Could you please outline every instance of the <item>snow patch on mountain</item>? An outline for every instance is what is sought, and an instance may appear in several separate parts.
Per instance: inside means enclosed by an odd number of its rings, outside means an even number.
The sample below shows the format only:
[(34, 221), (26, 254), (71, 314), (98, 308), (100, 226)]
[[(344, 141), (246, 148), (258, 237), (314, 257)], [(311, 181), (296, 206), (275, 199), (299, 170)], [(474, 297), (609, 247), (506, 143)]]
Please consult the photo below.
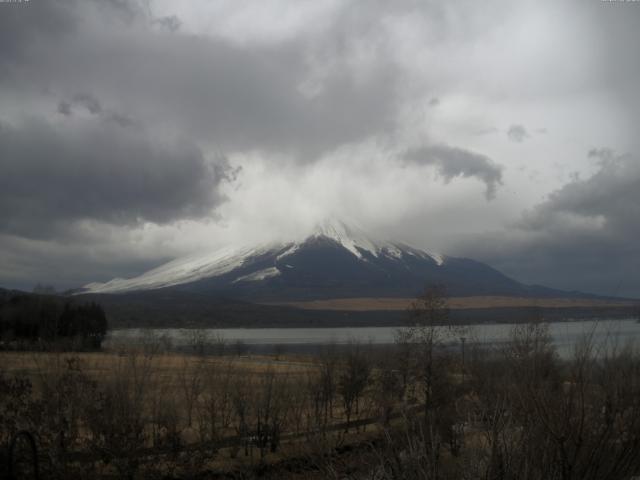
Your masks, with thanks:
[(402, 254), (403, 254), (402, 250), (395, 245), (389, 244), (391, 245), (387, 245), (381, 249), (381, 252), (386, 256), (390, 258), (398, 259), (402, 259)]
[(246, 282), (255, 281), (259, 281), (274, 277), (280, 275), (280, 271), (275, 267), (270, 267), (250, 274), (239, 277), (231, 283)]
[(82, 293), (109, 293), (156, 289), (187, 283), (206, 278), (219, 276), (228, 273), (241, 266), (249, 259), (266, 253), (273, 249), (273, 245), (262, 247), (230, 247), (203, 254), (198, 254), (176, 259), (161, 266), (132, 279), (117, 278), (104, 283), (95, 282), (85, 285)]
[(313, 234), (314, 237), (325, 237), (333, 240), (348, 250), (358, 258), (363, 258), (362, 251), (368, 252), (377, 257), (382, 247), (371, 240), (359, 229), (352, 226), (348, 226), (342, 222), (332, 220), (323, 222), (318, 226)]
[(439, 254), (415, 249), (402, 244), (398, 244), (386, 241), (373, 240), (361, 229), (338, 220), (326, 220), (318, 225), (312, 236), (330, 238), (348, 250), (358, 258), (364, 259), (363, 252), (366, 252), (376, 257), (383, 255), (390, 258), (398, 259), (402, 259), (404, 253), (425, 258), (430, 258), (439, 266), (444, 263), (445, 257)]
[(300, 248), (300, 244), (298, 243), (294, 243), (282, 253), (279, 254), (275, 259), (279, 261), (288, 256), (294, 253)]
[(429, 257), (435, 261), (438, 266), (442, 266), (443, 265), (445, 261), (445, 257), (442, 255), (434, 253), (426, 252)]

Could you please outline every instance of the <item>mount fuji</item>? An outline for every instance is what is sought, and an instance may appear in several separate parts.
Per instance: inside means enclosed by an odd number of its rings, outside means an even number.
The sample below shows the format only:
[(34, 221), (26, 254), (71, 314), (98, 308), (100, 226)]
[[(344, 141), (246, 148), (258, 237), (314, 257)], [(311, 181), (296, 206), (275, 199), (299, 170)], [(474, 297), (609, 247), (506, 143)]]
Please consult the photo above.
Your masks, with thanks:
[(551, 296), (565, 293), (542, 287), (525, 285), (478, 261), (442, 255), (411, 247), (402, 243), (374, 239), (359, 228), (340, 221), (324, 221), (301, 241), (237, 246), (177, 259), (134, 278), (126, 279), (117, 278), (105, 283), (91, 283), (76, 292), (83, 294), (130, 294), (134, 292), (183, 292), (204, 295), (214, 295), (254, 302), (267, 302), (362, 297), (413, 297), (429, 284), (443, 284), (451, 296), (488, 296), (493, 295), (527, 297)]

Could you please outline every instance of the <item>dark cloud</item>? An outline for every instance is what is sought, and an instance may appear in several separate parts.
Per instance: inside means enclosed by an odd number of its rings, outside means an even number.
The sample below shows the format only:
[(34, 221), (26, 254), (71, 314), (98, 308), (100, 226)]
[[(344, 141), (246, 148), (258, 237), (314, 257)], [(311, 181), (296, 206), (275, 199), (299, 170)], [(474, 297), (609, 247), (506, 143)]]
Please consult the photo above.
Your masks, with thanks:
[(526, 139), (530, 137), (527, 131), (524, 126), (520, 125), (511, 125), (507, 131), (507, 136), (511, 142), (521, 143)]
[(106, 281), (116, 277), (129, 277), (138, 275), (170, 259), (164, 252), (154, 252), (154, 256), (146, 255), (142, 251), (115, 249), (105, 244), (105, 239), (93, 237), (71, 242), (66, 237), (59, 242), (28, 239), (0, 233), (0, 286), (20, 289), (29, 291), (38, 283), (43, 281), (61, 291), (99, 280)]
[(58, 105), (57, 112), (61, 114), (66, 116), (70, 116), (72, 113), (72, 106), (70, 102), (64, 101), (60, 101)]
[[(106, 24), (112, 22), (130, 24), (137, 18), (144, 18), (149, 12), (144, 0), (32, 0), (20, 2), (4, 2), (0, 18), (0, 80), (20, 81), (20, 76), (26, 72), (21, 68), (25, 63), (38, 62), (42, 55), (55, 51), (67, 41), (78, 41), (78, 35), (82, 35), (89, 15), (99, 15), (99, 21)], [(40, 80), (47, 81), (46, 77)]]
[[(137, 18), (146, 17), (149, 13), (149, 4), (148, 0), (89, 0), (88, 3), (98, 8), (102, 15), (107, 15), (110, 17), (128, 24), (133, 23)], [(69, 0), (72, 1), (77, 2), (77, 0)]]
[(568, 289), (574, 289), (612, 295), (640, 296), (640, 221), (640, 163), (631, 155), (616, 155), (611, 149), (595, 149), (588, 153), (590, 157), (598, 159), (600, 169), (590, 178), (582, 180), (576, 177), (568, 184), (551, 194), (548, 199), (524, 214), (521, 220), (505, 231), (488, 235), (481, 241), (474, 239), (461, 249), (467, 253), (484, 259), (522, 280)]
[(68, 116), (72, 115), (74, 107), (81, 107), (87, 110), (90, 114), (95, 115), (102, 113), (102, 107), (99, 101), (94, 96), (84, 93), (74, 95), (71, 100), (63, 100), (58, 103), (57, 112), (63, 115)]
[(593, 148), (587, 153), (587, 157), (591, 159), (596, 159), (598, 164), (602, 166), (609, 165), (616, 162), (619, 162), (621, 157), (618, 156), (615, 151), (609, 148), (603, 147), (601, 148)]
[(122, 113), (103, 108), (99, 100), (89, 93), (75, 94), (70, 101), (63, 100), (58, 103), (57, 112), (62, 115), (67, 116), (72, 116), (75, 110), (79, 108), (85, 110), (92, 115), (98, 116), (106, 122), (113, 122), (122, 127), (133, 127), (139, 123), (127, 115)]
[(171, 15), (156, 19), (154, 22), (156, 24), (163, 28), (164, 28), (171, 32), (175, 32), (179, 30), (182, 24), (179, 18), (175, 15)]
[(89, 113), (96, 115), (102, 112), (102, 107), (99, 101), (93, 96), (89, 94), (85, 93), (76, 94), (73, 98), (73, 102), (78, 105), (82, 106), (87, 109)]
[(122, 127), (125, 128), (133, 127), (138, 125), (136, 121), (126, 115), (117, 112), (113, 112), (109, 111), (103, 118), (108, 122), (113, 122)]
[[(188, 218), (211, 219), (223, 199), (221, 183), (235, 174), (223, 160), (208, 159), (203, 151), (276, 153), (301, 163), (312, 162), (324, 153), (393, 129), (396, 104), (397, 68), (382, 47), (364, 75), (354, 58), (360, 53), (361, 35), (377, 35), (373, 20), (352, 35), (352, 22), (360, 22), (361, 15), (346, 15), (332, 35), (318, 37), (307, 34), (277, 42), (239, 43), (217, 35), (201, 36), (183, 31), (177, 15), (155, 16), (145, 1), (111, 0), (36, 0), (3, 7), (0, 16), (0, 99), (10, 98), (15, 110), (0, 113), (0, 251), (14, 253), (11, 262), (5, 257), (0, 263), (4, 278), (47, 278), (70, 255), (80, 270), (84, 264), (88, 274), (74, 273), (79, 283), (110, 273), (141, 273), (121, 266), (136, 263), (134, 253), (125, 254), (126, 232), (147, 222), (170, 225)], [(90, 249), (83, 249), (79, 225), (120, 225), (123, 236), (111, 238), (113, 265), (97, 267)], [(53, 248), (60, 240), (75, 246), (75, 253), (61, 254)], [(41, 258), (51, 254), (51, 269)]]
[[(390, 128), (394, 98), (392, 73), (382, 66), (373, 74), (359, 81), (353, 77), (347, 66), (332, 69), (321, 81), (317, 92), (305, 94), (301, 86), (306, 79), (307, 69), (302, 50), (286, 48), (256, 47), (249, 49), (232, 45), (220, 40), (174, 36), (170, 39), (159, 38), (148, 44), (139, 41), (133, 48), (125, 39), (112, 47), (119, 51), (117, 64), (95, 82), (105, 94), (124, 100), (129, 107), (151, 118), (162, 118), (176, 127), (200, 138), (205, 138), (227, 151), (254, 149), (291, 154), (301, 162), (309, 162), (321, 154), (342, 144), (357, 141)], [(125, 72), (138, 71), (136, 78), (130, 79)], [(125, 83), (128, 88), (112, 91), (113, 87)], [(103, 81), (110, 77), (108, 85)]]
[(542, 230), (552, 233), (565, 233), (577, 230), (590, 232), (596, 235), (623, 241), (635, 240), (640, 233), (640, 224), (637, 220), (640, 216), (640, 165), (635, 158), (628, 155), (616, 155), (611, 149), (594, 149), (589, 152), (588, 157), (597, 158), (600, 170), (590, 178), (583, 180), (576, 178), (559, 190), (551, 194), (546, 201), (525, 214), (519, 226), (524, 229), (537, 231)]
[(436, 167), (438, 173), (447, 183), (458, 176), (468, 178), (475, 177), (486, 184), (486, 198), (490, 200), (495, 198), (497, 187), (502, 184), (502, 167), (486, 156), (460, 148), (444, 145), (432, 145), (412, 150), (406, 153), (405, 160), (422, 165), (431, 165)]
[(41, 120), (32, 120), (18, 126), (0, 125), (0, 231), (36, 238), (49, 236), (56, 228), (80, 220), (92, 220), (116, 224), (136, 225), (144, 221), (164, 223), (186, 218), (206, 216), (224, 199), (219, 192), (220, 183), (226, 178), (227, 167), (224, 162), (210, 164), (196, 145), (185, 141), (180, 142), (151, 137), (141, 129), (126, 129), (97, 117), (90, 117), (77, 122), (70, 119), (54, 125)]
[[(271, 9), (227, 5), (214, 11), (224, 17), (212, 19), (215, 32), (194, 32), (187, 7), (179, 6), (181, 18), (168, 11), (158, 14), (148, 0), (35, 0), (0, 6), (0, 230), (1, 237), (12, 237), (16, 276), (30, 271), (29, 257), (42, 264), (50, 244), (72, 237), (79, 244), (77, 226), (86, 220), (126, 229), (148, 222), (170, 225), (184, 218), (205, 217), (223, 201), (220, 185), (231, 174), (224, 161), (206, 159), (208, 151), (223, 151), (236, 161), (264, 163), (266, 183), (278, 176), (281, 157), (305, 165), (361, 143), (404, 151), (451, 127), (451, 138), (460, 138), (460, 131), (499, 124), (510, 117), (528, 124), (479, 130), (471, 141), (490, 156), (450, 146), (438, 145), (411, 150), (404, 161), (433, 168), (446, 183), (461, 176), (482, 181), (490, 200), (503, 181), (502, 168), (493, 161), (504, 146), (495, 132), (514, 142), (525, 142), (539, 120), (554, 133), (547, 138), (549, 161), (562, 160), (579, 141), (556, 118), (575, 126), (590, 115), (588, 131), (599, 121), (616, 127), (616, 137), (593, 140), (633, 148), (633, 130), (640, 107), (640, 58), (631, 47), (637, 44), (640, 8), (603, 2), (489, 2), (478, 8), (474, 2), (358, 1), (323, 7), (317, 23), (301, 29), (292, 18), (308, 10), (287, 5), (282, 25), (269, 25)], [(589, 155), (601, 170), (589, 180), (572, 173), (570, 182), (524, 216), (518, 224), (488, 239), (486, 251), (475, 238), (466, 253), (481, 256), (520, 278), (572, 288), (596, 289), (600, 269), (605, 280), (623, 274), (632, 279), (638, 232), (630, 215), (637, 214), (637, 170), (631, 159), (600, 148)], [(517, 176), (517, 161), (528, 164), (532, 154), (522, 148), (523, 158), (499, 160), (513, 163), (510, 189), (535, 188)], [(507, 194), (486, 205), (486, 220), (506, 209)], [(454, 201), (450, 211), (451, 224), (465, 220)], [(527, 117), (532, 105), (549, 115), (548, 119)], [(19, 249), (19, 244), (47, 237), (54, 240)], [(582, 117), (574, 122), (561, 116), (564, 108)], [(109, 269), (90, 260), (86, 255), (87, 269)], [(585, 171), (580, 158), (566, 170)], [(136, 273), (123, 267), (134, 255), (118, 264), (123, 274)], [(0, 238), (0, 254), (8, 251)], [(74, 254), (58, 256), (63, 263)], [(514, 210), (530, 200), (518, 200)]]
[(3, 4), (0, 16), (0, 82), (8, 80), (14, 74), (19, 74), (13, 68), (26, 60), (38, 45), (49, 44), (70, 34), (75, 29), (76, 18), (72, 2), (61, 0), (35, 0), (30, 2)]
[[(88, 97), (77, 94), (89, 90), (119, 111), (126, 109), (129, 117), (138, 118), (146, 124), (160, 123), (227, 151), (258, 150), (290, 154), (300, 162), (310, 162), (326, 151), (393, 129), (397, 95), (397, 67), (388, 53), (381, 45), (367, 75), (363, 75), (354, 60), (362, 39), (337, 31), (336, 37), (302, 38), (271, 44), (239, 44), (217, 36), (197, 36), (181, 32), (176, 16), (156, 18), (136, 2), (119, 1), (85, 3), (57, 0), (43, 8), (37, 1), (25, 8), (30, 14), (12, 18), (11, 30), (17, 32), (36, 30), (42, 37), (39, 25), (50, 15), (61, 24), (45, 41), (37, 41), (38, 35), (20, 34), (18, 39), (23, 41), (20, 58), (16, 55), (10, 70), (14, 88), (25, 94), (52, 91), (64, 99), (58, 110), (65, 114), (69, 103), (89, 109), (94, 114), (99, 107)], [(374, 35), (373, 25), (368, 25), (361, 34)], [(8, 45), (15, 39), (6, 38)]]

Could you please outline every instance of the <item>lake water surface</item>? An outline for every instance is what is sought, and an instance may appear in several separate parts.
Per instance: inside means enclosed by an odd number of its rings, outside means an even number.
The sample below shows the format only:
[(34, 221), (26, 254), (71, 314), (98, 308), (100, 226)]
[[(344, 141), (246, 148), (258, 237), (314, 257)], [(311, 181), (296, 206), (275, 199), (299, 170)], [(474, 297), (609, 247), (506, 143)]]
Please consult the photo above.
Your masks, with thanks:
[[(226, 343), (231, 344), (242, 342), (254, 351), (267, 352), (274, 346), (282, 346), (299, 350), (312, 346), (332, 343), (345, 344), (355, 341), (380, 345), (393, 343), (398, 327), (343, 327), (341, 328), (236, 328), (202, 329), (209, 339), (223, 338)], [(629, 343), (636, 343), (640, 338), (640, 323), (635, 319), (621, 319), (609, 320), (605, 319), (549, 323), (549, 330), (553, 341), (560, 353), (565, 355), (571, 352), (576, 344), (590, 336), (596, 346), (623, 346)], [(188, 346), (194, 330), (171, 328), (168, 329), (116, 329), (109, 332), (104, 346), (111, 347), (140, 343), (149, 338), (158, 338), (164, 336), (170, 338), (174, 347)], [(463, 331), (456, 330), (451, 335), (443, 328), (442, 332), (448, 334), (449, 343), (453, 345), (461, 343), (460, 337), (464, 337), (468, 344), (498, 345), (508, 340), (515, 324), (483, 324), (464, 327)]]

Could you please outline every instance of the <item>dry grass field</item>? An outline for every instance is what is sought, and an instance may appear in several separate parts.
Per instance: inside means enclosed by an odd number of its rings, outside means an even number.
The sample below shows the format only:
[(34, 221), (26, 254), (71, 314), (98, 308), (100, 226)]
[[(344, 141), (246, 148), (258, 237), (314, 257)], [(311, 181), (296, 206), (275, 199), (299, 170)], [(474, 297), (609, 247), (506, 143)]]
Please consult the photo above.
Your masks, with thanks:
[[(478, 309), (527, 307), (556, 308), (625, 307), (635, 306), (637, 302), (630, 300), (618, 300), (612, 301), (597, 299), (553, 298), (535, 298), (492, 296), (472, 296), (468, 297), (452, 297), (446, 300), (450, 309)], [(360, 297), (358, 298), (349, 298), (292, 302), (272, 303), (272, 305), (283, 305), (310, 310), (368, 311), (402, 311), (407, 309), (415, 299), (409, 298), (378, 298)]]
[[(97, 380), (113, 376), (131, 361), (131, 353), (103, 352), (22, 352), (9, 351), (0, 353), (0, 363), (5, 374), (24, 375), (36, 379), (52, 374), (57, 371), (67, 369), (70, 365), (81, 370), (90, 377)], [(278, 361), (272, 356), (210, 356), (184, 355), (172, 353), (164, 353), (160, 355), (148, 356), (148, 369), (166, 380), (172, 380), (183, 374), (185, 365), (199, 365), (205, 370), (211, 370), (232, 367), (237, 374), (246, 376), (261, 375), (267, 372), (290, 375), (304, 375), (316, 368), (310, 359), (299, 356), (293, 357), (282, 357)], [(139, 358), (145, 358), (143, 353)]]
[[(153, 346), (130, 351), (78, 352), (0, 352), (0, 479), (9, 444), (25, 430), (37, 440), (42, 478), (147, 479), (314, 479), (444, 480), (486, 478), (526, 478), (533, 480), (624, 479), (640, 474), (640, 354), (630, 347), (595, 355), (595, 346), (586, 344), (567, 360), (557, 357), (546, 324), (518, 325), (507, 343), (491, 350), (469, 346), (466, 356), (444, 349), (443, 332), (427, 323), (404, 330), (393, 347), (380, 351), (356, 342), (342, 349), (328, 348), (314, 356), (260, 356), (176, 354)], [(28, 461), (28, 448), (20, 451)]]
[[(26, 429), (35, 433), (42, 449), (55, 459), (56, 468), (68, 476), (88, 474), (109, 478), (138, 470), (163, 477), (168, 474), (188, 478), (196, 471), (225, 472), (251, 470), (258, 464), (275, 466), (296, 458), (308, 459), (315, 450), (364, 441), (373, 431), (365, 432), (364, 419), (377, 417), (378, 407), (372, 383), (363, 384), (346, 408), (340, 398), (340, 359), (333, 357), (322, 359), (302, 356), (213, 356), (130, 350), (118, 352), (0, 352), (0, 386), (8, 386), (9, 396), (0, 396), (0, 427), (5, 420), (10, 429)], [(60, 427), (64, 432), (64, 452), (57, 451)], [(11, 431), (0, 431), (0, 446), (11, 437)], [(373, 380), (375, 373), (367, 364), (366, 377)], [(353, 422), (353, 428), (345, 428), (346, 421)], [(29, 386), (21, 392), (25, 379)], [(313, 432), (324, 432), (317, 439)], [(22, 411), (13, 410), (20, 403)]]

